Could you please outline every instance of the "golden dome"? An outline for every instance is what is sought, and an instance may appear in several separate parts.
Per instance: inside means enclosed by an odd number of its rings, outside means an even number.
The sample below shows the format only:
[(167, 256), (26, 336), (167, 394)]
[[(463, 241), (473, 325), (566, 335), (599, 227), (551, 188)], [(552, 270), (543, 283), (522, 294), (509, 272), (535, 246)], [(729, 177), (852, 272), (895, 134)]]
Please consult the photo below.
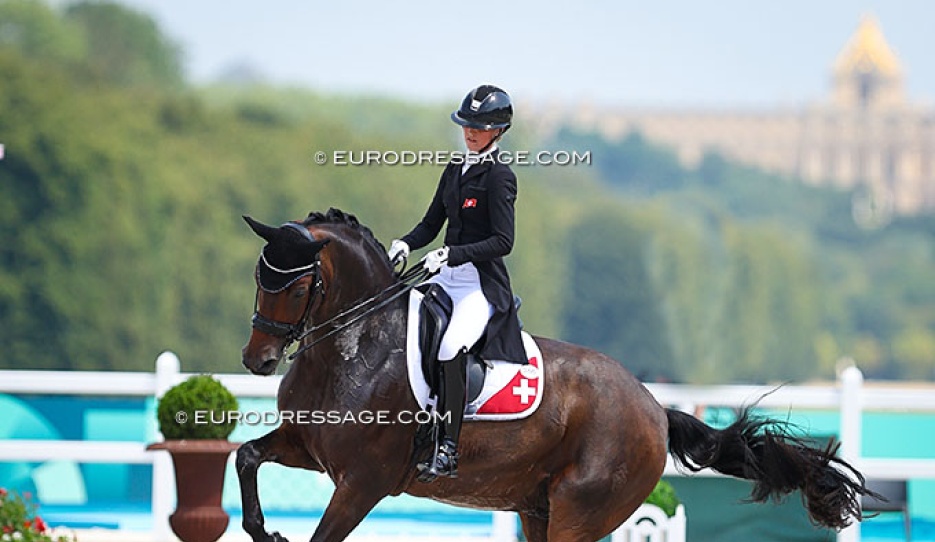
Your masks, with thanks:
[(875, 18), (866, 14), (862, 18), (858, 29), (848, 42), (836, 60), (834, 66), (834, 74), (839, 75), (850, 73), (868, 73), (875, 72), (885, 76), (898, 77), (902, 72), (902, 67), (896, 55), (886, 41)]

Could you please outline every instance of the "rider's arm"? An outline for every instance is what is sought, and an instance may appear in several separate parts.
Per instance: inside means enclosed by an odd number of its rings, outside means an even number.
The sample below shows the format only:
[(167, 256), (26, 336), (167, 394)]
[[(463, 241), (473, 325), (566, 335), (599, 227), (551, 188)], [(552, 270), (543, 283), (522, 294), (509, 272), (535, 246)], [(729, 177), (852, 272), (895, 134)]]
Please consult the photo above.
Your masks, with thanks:
[(488, 177), (488, 218), (490, 222), (491, 235), (483, 240), (465, 245), (451, 246), (448, 258), (448, 265), (455, 266), (468, 262), (485, 261), (508, 255), (512, 249), (514, 241), (515, 219), (514, 205), (517, 195), (517, 184), (515, 174), (507, 167), (497, 167)]
[(447, 217), (443, 201), (443, 191), (448, 172), (447, 168), (442, 175), (433, 198), (422, 220), (415, 226), (411, 232), (401, 238), (412, 250), (416, 250), (425, 246), (434, 240), (440, 231)]

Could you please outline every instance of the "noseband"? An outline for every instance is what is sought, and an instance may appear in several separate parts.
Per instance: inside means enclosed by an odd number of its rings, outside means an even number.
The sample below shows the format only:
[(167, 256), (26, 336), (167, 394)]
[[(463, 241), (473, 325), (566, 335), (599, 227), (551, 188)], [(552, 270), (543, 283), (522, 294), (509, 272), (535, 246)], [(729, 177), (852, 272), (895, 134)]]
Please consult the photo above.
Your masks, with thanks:
[(260, 286), (257, 290), (255, 300), (255, 309), (252, 318), (252, 325), (253, 329), (272, 336), (286, 340), (283, 350), (302, 337), (312, 310), (316, 295), (320, 295), (323, 299), (325, 294), (320, 268), (321, 260), (317, 257), (310, 271), (313, 279), (306, 306), (300, 319), (294, 323), (284, 322), (271, 319), (264, 316), (259, 312), (258, 301)]

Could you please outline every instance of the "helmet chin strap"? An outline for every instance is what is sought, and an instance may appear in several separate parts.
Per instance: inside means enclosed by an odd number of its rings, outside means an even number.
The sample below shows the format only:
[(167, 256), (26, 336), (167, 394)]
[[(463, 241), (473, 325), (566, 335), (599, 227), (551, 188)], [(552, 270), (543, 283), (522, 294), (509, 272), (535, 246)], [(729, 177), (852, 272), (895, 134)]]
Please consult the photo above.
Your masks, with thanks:
[(482, 154), (488, 151), (496, 142), (500, 140), (503, 135), (509, 127), (505, 128), (500, 128), (498, 134), (490, 140), (490, 142), (481, 149), (477, 154)]

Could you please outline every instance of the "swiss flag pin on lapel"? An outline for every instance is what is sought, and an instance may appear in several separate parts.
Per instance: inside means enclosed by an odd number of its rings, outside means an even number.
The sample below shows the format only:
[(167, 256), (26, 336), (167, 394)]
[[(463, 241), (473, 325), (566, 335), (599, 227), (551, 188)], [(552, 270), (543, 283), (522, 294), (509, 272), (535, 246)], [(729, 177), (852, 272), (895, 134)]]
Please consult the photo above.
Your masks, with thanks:
[(475, 208), (477, 205), (477, 199), (475, 198), (466, 198), (463, 203), (462, 208)]

